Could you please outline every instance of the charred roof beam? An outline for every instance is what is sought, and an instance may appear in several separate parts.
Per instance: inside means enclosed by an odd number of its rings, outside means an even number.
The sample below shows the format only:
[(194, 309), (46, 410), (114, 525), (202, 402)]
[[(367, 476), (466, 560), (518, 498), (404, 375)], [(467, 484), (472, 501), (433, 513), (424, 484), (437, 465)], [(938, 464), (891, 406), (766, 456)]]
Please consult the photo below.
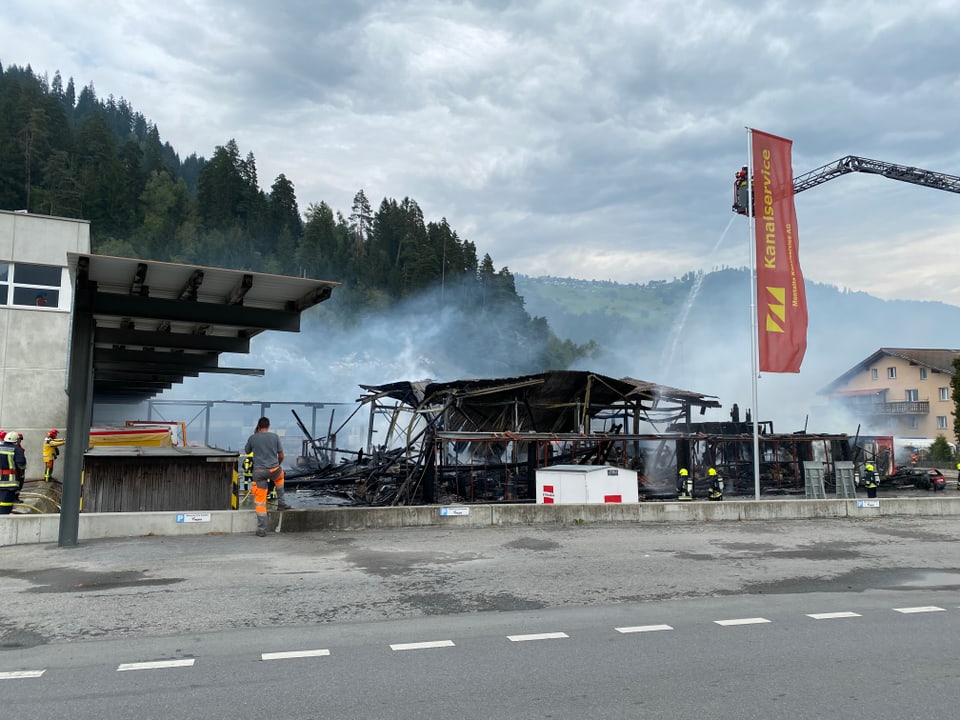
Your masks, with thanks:
[[(198, 377), (202, 369), (209, 372), (210, 368), (204, 368), (190, 367), (168, 363), (139, 363), (134, 373), (145, 374), (176, 375), (184, 377)], [(94, 376), (101, 372), (130, 371), (130, 365), (110, 361), (98, 364), (94, 370)]]
[(218, 354), (211, 352), (194, 353), (147, 350), (141, 350), (94, 348), (94, 369), (99, 368), (108, 364), (119, 365), (126, 365), (128, 370), (132, 365), (135, 369), (140, 363), (149, 364), (164, 365), (174, 368), (194, 368), (217, 367), (219, 358)]
[(148, 268), (147, 263), (138, 263), (134, 275), (130, 290), (130, 295), (136, 295), (145, 296), (149, 295), (149, 287), (144, 284)]
[(252, 288), (253, 282), (253, 276), (249, 274), (245, 274), (229, 294), (226, 299), (226, 304), (231, 305), (241, 305), (246, 294)]
[(249, 353), (250, 339), (237, 336), (215, 336), (204, 334), (191, 334), (129, 329), (97, 327), (94, 332), (94, 343), (125, 346), (175, 348), (212, 352), (226, 352)]
[(183, 381), (183, 376), (178, 373), (143, 372), (108, 369), (99, 369), (94, 371), (94, 377), (96, 381), (153, 382), (160, 382), (179, 383)]
[(324, 286), (307, 293), (298, 299), (287, 303), (287, 311), (300, 313), (299, 312), (312, 306), (329, 299), (332, 293), (332, 287), (328, 286)]
[(221, 367), (220, 367), (206, 367), (198, 368), (199, 372), (213, 374), (229, 374), (249, 376), (264, 376), (265, 372), (262, 368)]
[(159, 382), (140, 380), (111, 381), (103, 380), (97, 380), (97, 392), (100, 393), (112, 394), (132, 391), (158, 393), (171, 388), (173, 383), (169, 382)]
[(297, 312), (211, 303), (186, 303), (173, 299), (149, 297), (129, 296), (115, 293), (97, 292), (93, 299), (93, 311), (95, 315), (102, 315), (161, 320), (169, 322), (208, 323), (216, 325), (296, 332), (300, 331), (300, 316)]
[(199, 288), (203, 281), (204, 277), (204, 271), (196, 269), (192, 272), (190, 277), (181, 289), (178, 298), (182, 301), (196, 301)]

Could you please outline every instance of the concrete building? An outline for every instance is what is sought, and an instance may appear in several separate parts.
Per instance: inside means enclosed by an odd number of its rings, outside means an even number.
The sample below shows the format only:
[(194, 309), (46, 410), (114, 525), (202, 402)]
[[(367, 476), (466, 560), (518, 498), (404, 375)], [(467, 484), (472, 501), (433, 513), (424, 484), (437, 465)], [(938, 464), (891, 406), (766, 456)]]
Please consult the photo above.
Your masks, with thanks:
[(28, 478), (43, 477), (42, 440), (52, 427), (64, 431), (67, 418), (68, 399), (66, 385), (73, 288), (68, 271), (67, 253), (90, 253), (90, 230), (89, 221), (28, 214), (21, 212), (0, 211), (0, 428), (22, 432), (28, 464)]
[(960, 356), (960, 349), (881, 348), (826, 386), (820, 393), (828, 397), (832, 406), (844, 409), (862, 426), (864, 433), (891, 435), (898, 438), (924, 438), (933, 440), (943, 434), (949, 442), (955, 443), (954, 425), (955, 405), (952, 397), (954, 374), (953, 360)]

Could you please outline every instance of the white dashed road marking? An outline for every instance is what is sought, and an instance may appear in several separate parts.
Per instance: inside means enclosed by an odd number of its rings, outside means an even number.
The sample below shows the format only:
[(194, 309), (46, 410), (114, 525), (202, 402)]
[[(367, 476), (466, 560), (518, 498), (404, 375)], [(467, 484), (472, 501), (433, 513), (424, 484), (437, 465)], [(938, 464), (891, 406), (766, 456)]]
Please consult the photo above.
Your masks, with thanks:
[(327, 649), (315, 649), (317, 650), (294, 651), (267, 653), (262, 653), (261, 657), (261, 661), (285, 659), (313, 657), (329, 656), (331, 652)]
[(545, 633), (507, 636), (508, 639), (513, 642), (518, 642), (539, 640), (569, 638), (569, 636), (562, 632), (554, 632), (552, 633)]
[(29, 671), (18, 671), (0, 672), (0, 680), (9, 679), (13, 679), (36, 678), (40, 677), (44, 674), (45, 670), (33, 670)]
[[(188, 667), (194, 666), (196, 658), (119, 664), (117, 672), (128, 671)], [(331, 654), (329, 649), (307, 650), (261, 653), (261, 661), (315, 657), (325, 657)], [(400, 651), (455, 647), (453, 640), (439, 640), (423, 642), (391, 644), (390, 648), (395, 651)], [(565, 632), (549, 632), (545, 633), (511, 635), (505, 636), (512, 642), (518, 642), (570, 638)], [(634, 626), (616, 627), (617, 633), (628, 634), (667, 631), (675, 629), (666, 623)], [(720, 620), (714, 620), (713, 623), (725, 627), (772, 623), (769, 619), (761, 617), (749, 617)], [(0, 671), (0, 681), (5, 680), (40, 678), (47, 670)], [(839, 612), (809, 613), (807, 617), (817, 620), (863, 617), (859, 613), (848, 611)], [(896, 612), (903, 614), (912, 614), (946, 612), (945, 608), (937, 606), (917, 606), (913, 607), (891, 608)]]
[(658, 625), (651, 625), (641, 626), (623, 627), (615, 628), (618, 632), (626, 634), (629, 633), (638, 633), (670, 630), (674, 629), (669, 625), (662, 624)]
[(194, 665), (195, 659), (191, 658), (187, 659), (164, 661), (159, 661), (122, 664), (118, 666), (117, 671), (127, 671), (140, 670), (159, 669), (181, 667), (190, 667)]
[(453, 641), (449, 640), (444, 640), (440, 641), (432, 641), (415, 643), (395, 644), (390, 644), (391, 650), (398, 651), (424, 649), (447, 647), (454, 647), (455, 645)]
[(831, 619), (846, 618), (861, 617), (860, 614), (852, 612), (831, 612), (829, 613), (818, 613), (808, 614), (808, 617), (819, 620), (824, 619)]

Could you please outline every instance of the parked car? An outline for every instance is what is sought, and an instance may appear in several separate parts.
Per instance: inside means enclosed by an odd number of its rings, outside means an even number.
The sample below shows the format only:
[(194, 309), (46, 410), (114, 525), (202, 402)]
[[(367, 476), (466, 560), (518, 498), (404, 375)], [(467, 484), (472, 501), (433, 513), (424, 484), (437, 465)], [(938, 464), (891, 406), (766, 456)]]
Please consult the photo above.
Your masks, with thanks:
[(945, 475), (940, 470), (933, 468), (929, 468), (928, 473), (930, 480), (930, 485), (928, 489), (931, 489), (935, 491), (941, 491), (945, 490), (947, 481)]
[(939, 469), (920, 467), (905, 467), (900, 469), (883, 479), (882, 485), (893, 487), (913, 486), (918, 489), (933, 490), (944, 490), (946, 485), (946, 477)]

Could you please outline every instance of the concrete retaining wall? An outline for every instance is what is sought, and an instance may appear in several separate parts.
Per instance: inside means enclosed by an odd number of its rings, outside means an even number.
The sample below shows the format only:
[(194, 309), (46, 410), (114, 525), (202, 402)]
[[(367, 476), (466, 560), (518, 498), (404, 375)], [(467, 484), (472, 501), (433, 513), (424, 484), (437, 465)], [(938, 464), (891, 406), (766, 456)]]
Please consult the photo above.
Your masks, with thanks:
[[(81, 541), (95, 539), (154, 535), (161, 536), (219, 534), (254, 532), (256, 523), (253, 511), (228, 511), (190, 514), (209, 519), (198, 522), (177, 522), (178, 513), (169, 512), (117, 513), (80, 513), (77, 537)], [(56, 514), (38, 514), (34, 515), (12, 515), (0, 517), (0, 546), (10, 545), (58, 542), (60, 517)]]
[[(960, 497), (932, 497), (928, 498), (890, 498), (877, 501), (855, 500), (783, 500), (576, 505), (500, 505), (383, 507), (379, 508), (359, 507), (297, 510), (271, 514), (272, 528), (281, 532), (303, 532), (436, 526), (479, 527), (514, 525), (559, 524), (709, 522), (749, 521), (778, 521), (816, 519), (861, 519), (897, 516), (960, 516)], [(154, 535), (159, 536), (247, 533), (255, 531), (255, 516), (252, 510), (189, 513), (194, 522), (177, 522), (178, 514), (170, 512), (134, 513), (84, 513), (79, 516), (78, 540)], [(9, 545), (59, 542), (59, 515), (13, 515), (0, 517), (0, 546)]]

